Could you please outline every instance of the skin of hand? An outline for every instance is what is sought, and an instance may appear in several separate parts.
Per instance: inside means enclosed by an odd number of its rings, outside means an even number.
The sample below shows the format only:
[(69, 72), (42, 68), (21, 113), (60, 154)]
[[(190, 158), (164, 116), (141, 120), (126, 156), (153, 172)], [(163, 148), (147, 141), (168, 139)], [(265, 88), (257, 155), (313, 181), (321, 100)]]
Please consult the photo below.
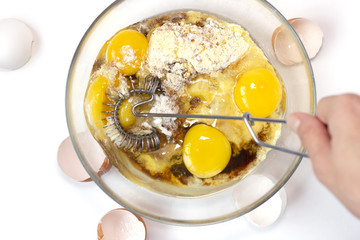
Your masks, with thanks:
[(312, 162), (314, 172), (318, 179), (356, 216), (360, 219), (360, 96), (353, 94), (344, 94), (324, 98), (319, 101), (316, 111), (316, 116), (309, 115), (304, 113), (292, 113), (287, 118), (287, 122), (292, 130), (297, 133)]

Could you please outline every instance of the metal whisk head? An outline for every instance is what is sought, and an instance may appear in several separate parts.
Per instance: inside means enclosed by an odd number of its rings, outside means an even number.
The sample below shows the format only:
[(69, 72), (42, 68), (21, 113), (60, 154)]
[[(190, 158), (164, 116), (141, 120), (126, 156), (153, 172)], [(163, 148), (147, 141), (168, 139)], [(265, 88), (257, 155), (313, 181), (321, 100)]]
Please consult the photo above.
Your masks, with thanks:
[(104, 127), (106, 130), (106, 135), (120, 148), (124, 148), (124, 150), (131, 150), (134, 152), (138, 151), (143, 152), (147, 152), (156, 150), (160, 148), (160, 142), (159, 138), (155, 129), (148, 129), (140, 131), (136, 133), (132, 133), (125, 130), (121, 125), (119, 121), (119, 110), (121, 105), (123, 101), (136, 94), (141, 95), (146, 94), (152, 97), (145, 102), (152, 101), (159, 82), (157, 78), (145, 78), (143, 84), (141, 84), (141, 80), (139, 77), (137, 83), (134, 79), (130, 77), (131, 89), (126, 93), (122, 93), (119, 88), (113, 87), (112, 94), (108, 93), (107, 96), (112, 103), (102, 103), (112, 109), (108, 111), (104, 111), (102, 112), (111, 115), (102, 120), (107, 120), (107, 123)]

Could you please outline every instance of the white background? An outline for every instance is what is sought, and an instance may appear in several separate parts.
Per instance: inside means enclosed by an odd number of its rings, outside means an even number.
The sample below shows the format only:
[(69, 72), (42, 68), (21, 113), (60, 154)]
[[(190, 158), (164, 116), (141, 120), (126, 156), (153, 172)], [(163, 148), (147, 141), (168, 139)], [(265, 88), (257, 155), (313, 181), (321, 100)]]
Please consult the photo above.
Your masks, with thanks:
[[(17, 18), (26, 22), (36, 33), (36, 42), (33, 56), (29, 63), (22, 68), (15, 71), (0, 71), (0, 239), (40, 239), (69, 239), (82, 240), (97, 239), (96, 230), (98, 222), (105, 213), (120, 206), (114, 202), (93, 183), (80, 183), (70, 180), (59, 170), (56, 159), (57, 149), (62, 140), (68, 136), (65, 115), (65, 88), (68, 69), (74, 52), (82, 36), (95, 18), (110, 4), (113, 0), (70, 0), (56, 1), (34, 0), (0, 0), (0, 18)], [(220, 224), (198, 227), (188, 227), (170, 226), (146, 220), (148, 231), (148, 239), (163, 240), (190, 239), (279, 239), (360, 239), (360, 221), (351, 215), (315, 178), (309, 160), (305, 159), (285, 187), (288, 198), (288, 204), (284, 214), (278, 222), (269, 227), (260, 229), (249, 225), (243, 217)], [(313, 20), (321, 26), (325, 34), (323, 46), (318, 56), (312, 61), (317, 85), (318, 98), (333, 94), (348, 92), (360, 93), (360, 36), (359, 31), (360, 15), (355, 1), (313, 0), (290, 1), (284, 0), (272, 0), (270, 1), (286, 18), (305, 17)]]

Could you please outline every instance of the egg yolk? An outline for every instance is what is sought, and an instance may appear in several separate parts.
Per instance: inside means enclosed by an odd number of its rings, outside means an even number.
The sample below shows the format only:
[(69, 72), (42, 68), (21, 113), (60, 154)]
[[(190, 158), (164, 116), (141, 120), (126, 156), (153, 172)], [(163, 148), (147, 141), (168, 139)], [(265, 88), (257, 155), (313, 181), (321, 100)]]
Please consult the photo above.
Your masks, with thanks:
[(255, 117), (268, 117), (275, 111), (279, 104), (281, 100), (282, 96), (282, 87), (280, 82), (274, 74), (268, 70), (263, 68), (256, 68), (246, 72), (238, 78), (234, 91), (234, 99), (236, 104), (242, 112), (248, 112)]
[(104, 105), (103, 103), (110, 103), (106, 95), (106, 90), (109, 84), (109, 80), (106, 78), (102, 76), (98, 76), (98, 77), (94, 79), (88, 90), (86, 101), (87, 104), (85, 105), (87, 110), (88, 115), (91, 120), (94, 124), (97, 129), (102, 129), (106, 123), (102, 120), (108, 115), (102, 111), (106, 111), (111, 110), (109, 106)]
[(128, 101), (129, 100), (124, 100), (121, 104), (119, 109), (118, 112), (118, 116), (120, 125), (125, 129), (129, 129), (134, 123), (136, 119), (136, 116), (132, 113), (133, 104)]
[(116, 34), (110, 41), (106, 51), (106, 58), (108, 62), (115, 62), (115, 65), (119, 68), (121, 73), (125, 75), (132, 75), (136, 73), (139, 69), (144, 58), (147, 52), (148, 44), (147, 38), (141, 33), (137, 31), (133, 30), (123, 30)]
[(183, 157), (184, 163), (187, 169), (194, 175), (200, 178), (207, 178), (212, 177), (220, 173), (227, 165), (231, 157), (231, 146), (229, 142), (223, 133), (217, 129), (213, 127), (203, 124), (199, 124), (190, 128), (186, 134), (184, 140)]

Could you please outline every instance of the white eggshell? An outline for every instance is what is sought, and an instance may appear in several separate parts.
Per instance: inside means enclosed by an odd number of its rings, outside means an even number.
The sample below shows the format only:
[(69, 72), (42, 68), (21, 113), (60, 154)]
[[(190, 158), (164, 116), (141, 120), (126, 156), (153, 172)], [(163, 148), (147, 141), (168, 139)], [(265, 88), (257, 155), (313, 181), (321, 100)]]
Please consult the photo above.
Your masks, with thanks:
[(280, 189), (278, 193), (277, 193), (264, 203), (252, 211), (245, 215), (246, 218), (248, 222), (258, 227), (266, 227), (271, 225), (275, 223), (280, 217), (284, 211), (286, 204), (286, 196), (285, 191), (284, 189)]
[(31, 57), (32, 53), (32, 45), (34, 40), (34, 36), (30, 28), (26, 24), (19, 20), (15, 19), (8, 18), (0, 20), (0, 68), (11, 70), (13, 70), (21, 67), (27, 63)]
[[(314, 58), (317, 54), (322, 46), (323, 38), (323, 33), (320, 27), (315, 23), (307, 19), (301, 18), (295, 18), (288, 21), (293, 27), (302, 42), (307, 53), (310, 59)], [(274, 31), (272, 41), (274, 51), (279, 61), (286, 65), (291, 65), (296, 64), (302, 62), (302, 57), (300, 53), (295, 40), (287, 29), (283, 25)]]
[(145, 224), (142, 218), (136, 215), (125, 209), (120, 208), (116, 209), (110, 211), (102, 217), (101, 221), (99, 222), (97, 231), (99, 240), (125, 240), (123, 239), (132, 240), (145, 240), (147, 233)]
[[(246, 220), (253, 225), (259, 227), (265, 227), (270, 225), (276, 222), (285, 210), (287, 199), (285, 189), (281, 189), (276, 193), (272, 197), (262, 204), (250, 212), (245, 215)], [(261, 175), (250, 175), (244, 179), (247, 183), (234, 188), (233, 197), (236, 206), (240, 208), (247, 205), (252, 204), (254, 199), (259, 198), (275, 186), (275, 181), (268, 177)]]

